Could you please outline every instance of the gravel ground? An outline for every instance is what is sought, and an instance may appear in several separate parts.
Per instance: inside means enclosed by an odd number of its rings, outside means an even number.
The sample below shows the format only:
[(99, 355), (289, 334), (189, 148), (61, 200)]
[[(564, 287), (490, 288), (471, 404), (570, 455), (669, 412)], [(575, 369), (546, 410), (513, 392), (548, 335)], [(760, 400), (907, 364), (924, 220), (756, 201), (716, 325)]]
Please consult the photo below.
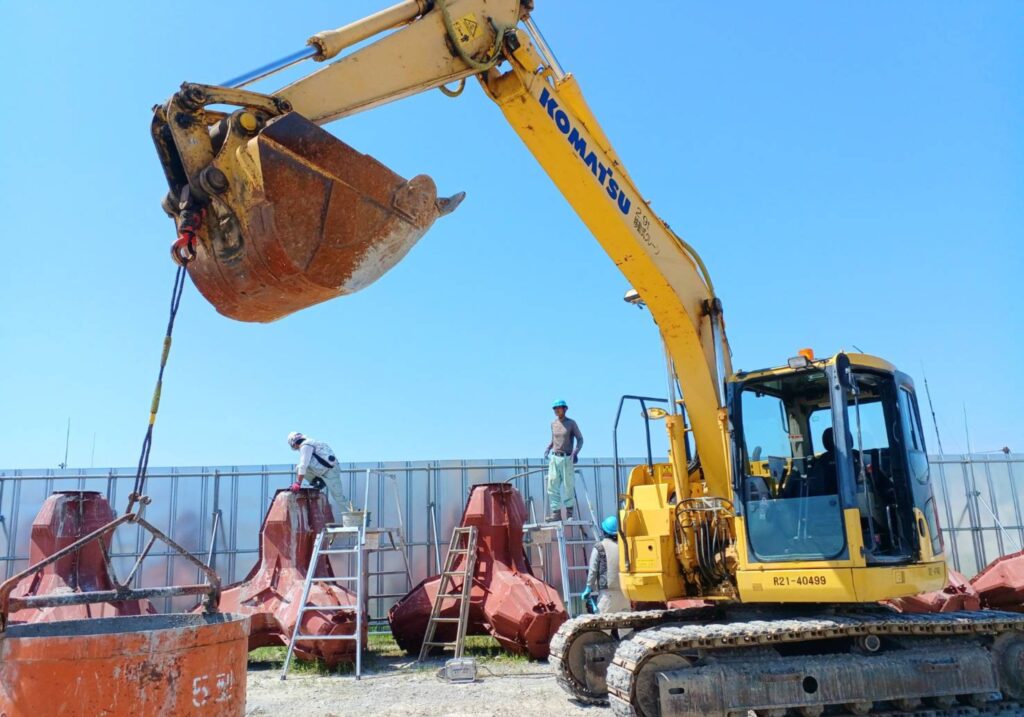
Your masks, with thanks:
[(582, 706), (570, 701), (556, 682), (547, 663), (480, 659), (477, 683), (453, 684), (440, 681), (435, 674), (444, 662), (440, 659), (423, 666), (403, 658), (377, 658), (358, 683), (351, 675), (321, 674), (308, 671), (292, 673), (285, 682), (279, 681), (280, 669), (269, 664), (249, 666), (246, 716), (291, 717), (356, 717), (379, 715), (406, 717), (506, 717), (557, 717), (582, 715), (604, 717), (610, 713), (606, 708)]

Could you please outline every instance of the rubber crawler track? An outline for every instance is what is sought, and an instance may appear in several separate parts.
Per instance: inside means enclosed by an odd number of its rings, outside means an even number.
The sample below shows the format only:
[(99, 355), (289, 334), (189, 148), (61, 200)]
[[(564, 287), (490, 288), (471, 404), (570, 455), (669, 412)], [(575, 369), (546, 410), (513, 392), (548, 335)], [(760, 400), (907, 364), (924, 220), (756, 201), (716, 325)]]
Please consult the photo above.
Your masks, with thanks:
[(573, 641), (584, 633), (596, 630), (644, 630), (667, 623), (711, 620), (719, 613), (715, 607), (705, 607), (613, 613), (581, 616), (563, 623), (550, 643), (549, 663), (553, 667), (558, 684), (576, 700), (582, 703), (598, 705), (608, 704), (607, 694), (598, 695), (588, 691), (585, 684), (581, 683), (572, 675), (568, 660)]
[[(840, 613), (828, 616), (760, 621), (754, 620), (711, 624), (656, 627), (638, 632), (620, 643), (607, 673), (610, 703), (616, 717), (641, 717), (632, 704), (634, 680), (643, 664), (655, 655), (680, 651), (726, 647), (758, 646), (873, 634), (881, 636), (929, 636), (944, 637), (967, 634), (984, 635), (1024, 628), (1024, 614), (995, 611), (966, 612), (939, 614), (900, 614), (866, 610)], [(1014, 702), (996, 702), (980, 707), (957, 706), (949, 709), (925, 708), (910, 713), (896, 712), (891, 714), (942, 717), (968, 715), (1024, 715), (1024, 708)], [(872, 713), (872, 717), (889, 713)]]

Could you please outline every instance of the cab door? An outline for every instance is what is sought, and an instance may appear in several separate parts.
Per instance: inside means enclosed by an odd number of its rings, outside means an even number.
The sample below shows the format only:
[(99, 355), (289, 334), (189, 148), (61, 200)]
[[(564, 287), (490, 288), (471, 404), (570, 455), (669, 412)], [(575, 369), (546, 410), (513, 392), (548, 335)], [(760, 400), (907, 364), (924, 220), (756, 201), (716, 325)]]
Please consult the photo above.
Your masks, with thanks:
[(899, 420), (895, 437), (906, 467), (906, 474), (915, 512), (915, 529), (919, 539), (930, 544), (932, 555), (937, 558), (942, 555), (944, 548), (936, 503), (930, 479), (930, 469), (915, 390), (911, 379), (903, 373), (896, 373), (896, 406)]

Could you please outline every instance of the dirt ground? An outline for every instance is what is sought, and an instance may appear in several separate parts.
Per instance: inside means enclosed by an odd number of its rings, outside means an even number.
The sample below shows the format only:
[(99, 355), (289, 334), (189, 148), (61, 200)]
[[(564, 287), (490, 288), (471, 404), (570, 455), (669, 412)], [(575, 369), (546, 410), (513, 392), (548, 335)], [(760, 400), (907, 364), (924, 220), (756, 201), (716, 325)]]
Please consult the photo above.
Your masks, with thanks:
[(303, 673), (290, 674), (286, 681), (280, 681), (280, 669), (261, 668), (249, 670), (246, 717), (355, 717), (359, 716), (436, 717), (546, 717), (583, 715), (602, 717), (610, 713), (606, 708), (584, 707), (569, 701), (566, 694), (557, 684), (547, 664), (524, 661), (498, 664), (482, 662), (478, 681), (470, 684), (453, 684), (440, 681), (435, 674), (443, 663), (439, 659), (426, 666), (406, 666), (411, 661), (405, 660), (367, 674), (358, 682), (350, 675)]
[(246, 717), (361, 717), (365, 716), (428, 717), (570, 717), (574, 716), (605, 717), (611, 715), (607, 708), (582, 706), (572, 702), (556, 682), (548, 664), (508, 656), (480, 638), (468, 638), (467, 655), (478, 659), (478, 681), (468, 684), (454, 684), (439, 680), (437, 673), (445, 661), (440, 658), (419, 664), (387, 643), (379, 643), (365, 656), (363, 678), (357, 682), (346, 665), (333, 673), (316, 664), (297, 663), (285, 682), (280, 680), (284, 649), (266, 648), (251, 653), (248, 675)]

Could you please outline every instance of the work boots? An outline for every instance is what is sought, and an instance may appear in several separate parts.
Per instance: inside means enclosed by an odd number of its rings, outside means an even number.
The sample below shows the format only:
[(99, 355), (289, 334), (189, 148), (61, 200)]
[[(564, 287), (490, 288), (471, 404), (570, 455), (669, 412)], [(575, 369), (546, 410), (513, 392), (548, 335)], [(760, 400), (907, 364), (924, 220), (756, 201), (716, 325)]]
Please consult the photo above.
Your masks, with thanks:
[[(561, 511), (549, 511), (544, 521), (548, 523), (557, 522), (561, 522), (563, 519), (561, 515)], [(572, 520), (574, 511), (573, 507), (565, 507), (565, 520)]]

